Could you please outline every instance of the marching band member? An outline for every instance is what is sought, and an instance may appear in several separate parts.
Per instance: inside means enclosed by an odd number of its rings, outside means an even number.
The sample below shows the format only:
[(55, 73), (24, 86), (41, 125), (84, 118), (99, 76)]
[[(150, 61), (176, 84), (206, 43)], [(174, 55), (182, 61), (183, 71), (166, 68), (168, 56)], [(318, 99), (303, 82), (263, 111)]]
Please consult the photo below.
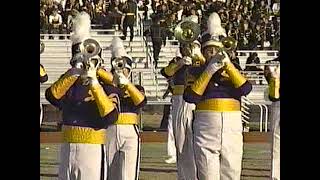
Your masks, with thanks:
[(213, 13), (209, 16), (208, 23), (208, 28), (201, 38), (202, 52), (206, 60), (205, 65), (189, 69), (189, 71), (196, 79), (193, 84), (184, 91), (184, 101), (196, 104), (195, 114), (193, 123), (195, 159), (198, 179), (203, 180), (240, 180), (243, 146), (242, 128), (240, 104), (241, 96), (246, 95), (252, 90), (252, 86), (240, 73), (231, 62), (226, 52), (221, 49), (224, 48), (221, 38), (226, 36), (225, 31), (221, 26), (221, 21), (218, 13)]
[(145, 105), (147, 100), (142, 86), (132, 84), (129, 79), (131, 75), (132, 63), (131, 57), (125, 51), (122, 40), (118, 37), (114, 37), (111, 46), (112, 56), (111, 60), (112, 68), (111, 72), (113, 73), (114, 80), (113, 82), (115, 86), (114, 88), (118, 95), (113, 98), (118, 99), (118, 105), (119, 115), (117, 121), (108, 127), (107, 132), (108, 141), (106, 145), (107, 151), (108, 180), (137, 180), (139, 175), (140, 153), (140, 134), (138, 126), (139, 110)]
[(280, 56), (277, 57), (277, 58), (271, 61), (267, 61), (266, 63), (279, 63), (279, 65), (267, 65), (265, 68), (265, 76), (268, 82), (269, 86), (269, 98), (272, 102), (271, 107), (271, 131), (272, 135), (271, 148), (271, 155), (272, 159), (271, 168), (271, 176), (270, 176), (272, 180), (280, 180)]
[(161, 70), (161, 73), (164, 77), (172, 79), (173, 84), (172, 105), (172, 118), (173, 132), (175, 140), (177, 154), (177, 169), (178, 179), (196, 180), (196, 167), (194, 158), (192, 130), (192, 126), (193, 116), (192, 112), (195, 108), (194, 104), (183, 101), (183, 94), (187, 84), (188, 79), (185, 78), (189, 67), (192, 63), (192, 59), (186, 55), (185, 50), (185, 44), (181, 43), (180, 48), (177, 52), (175, 58), (169, 62), (169, 65)]
[[(48, 80), (48, 76), (44, 67), (41, 63), (40, 66), (40, 83), (44, 83)], [(40, 103), (40, 126), (41, 126), (43, 118), (43, 108), (41, 102)], [(44, 46), (43, 42), (40, 42), (40, 54), (42, 54), (44, 50)]]
[(105, 169), (105, 152), (106, 132), (107, 127), (115, 121), (118, 117), (118, 113), (116, 105), (108, 95), (114, 93), (110, 85), (104, 82), (98, 74), (97, 70), (101, 60), (99, 55), (95, 55), (88, 60), (80, 49), (82, 43), (90, 37), (90, 16), (84, 12), (80, 12), (75, 19), (71, 39), (73, 43), (72, 48), (72, 58), (71, 62), (72, 67), (66, 72), (46, 90), (46, 98), (50, 103), (58, 108), (62, 111), (63, 122), (62, 123), (63, 143), (61, 146), (59, 174), (59, 179), (68, 180), (98, 180), (105, 179), (106, 174)]
[(40, 64), (40, 83), (43, 83), (47, 81), (48, 80), (48, 76), (45, 69), (43, 65)]

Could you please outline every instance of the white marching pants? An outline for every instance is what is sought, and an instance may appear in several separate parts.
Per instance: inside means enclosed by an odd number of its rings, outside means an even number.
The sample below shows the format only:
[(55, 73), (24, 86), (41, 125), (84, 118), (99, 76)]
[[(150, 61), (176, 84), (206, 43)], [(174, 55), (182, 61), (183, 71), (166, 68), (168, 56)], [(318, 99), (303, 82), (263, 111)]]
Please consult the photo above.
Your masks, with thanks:
[(108, 175), (107, 180), (137, 180), (139, 175), (140, 151), (140, 139), (139, 130), (137, 125), (110, 125), (107, 130), (107, 143), (106, 147), (107, 161), (107, 169)]
[(172, 113), (172, 106), (170, 106), (170, 110), (169, 114), (170, 112), (168, 119), (168, 137), (167, 148), (168, 156), (173, 157), (177, 156), (176, 155), (175, 139), (174, 138), (173, 128)]
[(271, 117), (271, 131), (272, 135), (271, 148), (271, 160), (272, 158), (271, 167), (271, 176), (272, 180), (280, 180), (280, 101), (276, 101), (278, 102), (273, 102), (271, 106), (272, 112)]
[(241, 111), (229, 112), (204, 112), (196, 111), (193, 125), (194, 135), (194, 143), (195, 159), (197, 167), (197, 175), (199, 180), (240, 180), (241, 174), (241, 170), (243, 147), (242, 125), (241, 118)]
[(104, 180), (106, 176), (105, 153), (105, 145), (99, 144), (91, 144), (69, 143), (64, 143), (61, 145), (60, 160), (59, 172), (58, 179), (61, 180)]
[(196, 105), (188, 103), (183, 100), (183, 95), (172, 95), (172, 113), (173, 131), (175, 140), (177, 157), (177, 172), (178, 180), (197, 180), (196, 173), (196, 169), (194, 157), (193, 142), (192, 122), (193, 120), (193, 111)]

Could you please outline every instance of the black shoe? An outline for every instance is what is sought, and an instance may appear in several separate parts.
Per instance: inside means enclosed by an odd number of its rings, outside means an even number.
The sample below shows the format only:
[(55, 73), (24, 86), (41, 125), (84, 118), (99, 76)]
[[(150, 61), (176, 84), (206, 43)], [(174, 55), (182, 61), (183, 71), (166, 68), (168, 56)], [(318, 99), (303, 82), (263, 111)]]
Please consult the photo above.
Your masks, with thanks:
[(126, 38), (127, 37), (123, 36), (119, 39), (126, 40)]

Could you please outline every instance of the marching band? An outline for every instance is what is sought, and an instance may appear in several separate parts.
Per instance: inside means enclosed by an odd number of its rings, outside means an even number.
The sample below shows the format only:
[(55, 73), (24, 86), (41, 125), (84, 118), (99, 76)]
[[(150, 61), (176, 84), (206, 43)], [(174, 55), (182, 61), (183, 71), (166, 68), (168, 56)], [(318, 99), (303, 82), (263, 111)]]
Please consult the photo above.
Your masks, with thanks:
[[(103, 68), (102, 49), (99, 43), (90, 36), (90, 16), (85, 12), (79, 12), (74, 19), (72, 33), (70, 39), (72, 43), (72, 56), (69, 69), (45, 91), (45, 96), (49, 103), (58, 108), (62, 113), (62, 125), (63, 143), (61, 147), (59, 173), (59, 179), (64, 180), (137, 180), (139, 176), (141, 139), (138, 124), (140, 109), (146, 105), (147, 100), (143, 86), (133, 84), (131, 80), (132, 68), (132, 59), (125, 50), (122, 39), (114, 37), (110, 47), (112, 55), (111, 60), (111, 72)], [(221, 25), (221, 19), (217, 13), (212, 13), (209, 17), (206, 31), (200, 35), (200, 26), (191, 19), (186, 18), (175, 27), (175, 35), (180, 43), (180, 47), (176, 54), (166, 67), (161, 69), (161, 74), (172, 81), (172, 124), (177, 160), (177, 180), (240, 180), (241, 175), (243, 148), (241, 109), (241, 97), (249, 94), (252, 89), (251, 83), (240, 73), (240, 69), (230, 60), (229, 51), (234, 49), (236, 44)], [(280, 66), (266, 66), (265, 75), (269, 85), (269, 97), (272, 102), (272, 179), (280, 179), (280, 116)], [(40, 83), (49, 80), (44, 68), (40, 63)], [(126, 15), (125, 26), (132, 26), (129, 22), (133, 13), (129, 6)], [(40, 126), (42, 121), (42, 107), (40, 103)], [(44, 44), (40, 43), (40, 53), (44, 52)], [(267, 63), (281, 62), (277, 59)]]

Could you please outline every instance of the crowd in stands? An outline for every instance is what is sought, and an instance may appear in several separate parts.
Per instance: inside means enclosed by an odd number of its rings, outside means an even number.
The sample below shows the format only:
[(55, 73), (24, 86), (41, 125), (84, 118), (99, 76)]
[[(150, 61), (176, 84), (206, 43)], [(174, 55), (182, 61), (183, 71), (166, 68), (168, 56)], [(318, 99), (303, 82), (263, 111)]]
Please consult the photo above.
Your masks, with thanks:
[(174, 39), (174, 29), (177, 24), (186, 17), (193, 19), (201, 25), (202, 31), (205, 31), (208, 17), (212, 12), (216, 12), (221, 16), (222, 25), (225, 29), (228, 35), (234, 37), (238, 42), (238, 49), (245, 50), (254, 50), (279, 49), (280, 32), (280, 4), (278, 0), (271, 1), (265, 0), (230, 0), (225, 2), (209, 0), (189, 0), (176, 2), (172, 0), (153, 0), (151, 6), (154, 13), (150, 16), (155, 22), (160, 18), (160, 22), (167, 32), (166, 34), (169, 39)]
[[(279, 49), (280, 35), (280, 4), (279, 0), (188, 0), (135, 0), (139, 11), (143, 12), (144, 20), (160, 21), (161, 28), (167, 33), (162, 33), (163, 39), (174, 39), (173, 31), (177, 24), (186, 17), (190, 17), (200, 24), (203, 32), (206, 28), (207, 17), (213, 12), (217, 12), (221, 18), (223, 27), (225, 28), (228, 35), (234, 37), (238, 42), (238, 49), (245, 50), (256, 50)], [(92, 23), (103, 29), (111, 29), (117, 26), (120, 30), (122, 27), (123, 10), (126, 5), (126, 0), (41, 0), (40, 5), (40, 27), (41, 33), (49, 33), (53, 34), (66, 33), (70, 33), (72, 25), (72, 19), (78, 11), (85, 11), (90, 14)]]

